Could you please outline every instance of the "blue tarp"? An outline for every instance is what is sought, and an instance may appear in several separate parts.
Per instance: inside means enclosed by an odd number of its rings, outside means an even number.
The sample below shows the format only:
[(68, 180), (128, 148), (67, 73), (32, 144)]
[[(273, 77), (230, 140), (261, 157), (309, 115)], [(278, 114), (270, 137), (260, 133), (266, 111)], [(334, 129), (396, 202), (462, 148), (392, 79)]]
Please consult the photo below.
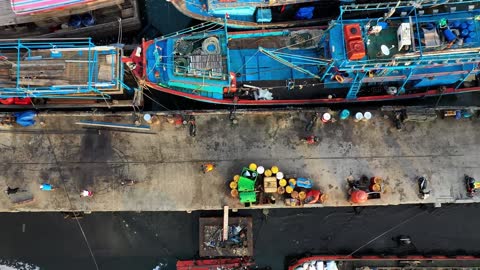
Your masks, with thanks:
[(315, 8), (316, 7), (301, 7), (297, 12), (295, 16), (296, 19), (301, 20), (308, 20), (313, 18), (313, 12)]
[(34, 118), (36, 117), (36, 113), (33, 111), (29, 110), (29, 111), (14, 113), (14, 115), (16, 118), (16, 123), (20, 125), (21, 126), (26, 127), (31, 126), (35, 124), (35, 122)]

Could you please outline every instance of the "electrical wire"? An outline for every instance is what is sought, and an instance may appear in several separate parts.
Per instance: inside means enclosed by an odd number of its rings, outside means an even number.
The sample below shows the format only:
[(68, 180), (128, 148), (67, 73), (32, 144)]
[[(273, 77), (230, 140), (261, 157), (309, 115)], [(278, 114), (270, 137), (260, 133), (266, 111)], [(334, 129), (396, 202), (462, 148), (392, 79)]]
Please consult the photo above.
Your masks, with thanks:
[[(47, 139), (57, 170), (62, 180), (62, 186), (68, 200), (73, 213), (75, 217), (77, 217), (77, 211), (75, 211), (72, 200), (71, 200), (70, 196), (66, 187), (64, 174), (60, 167), (60, 164), (54, 150), (53, 144), (49, 136), (43, 131), (42, 133)], [(80, 222), (77, 218), (75, 218), (77, 224), (79, 228), (83, 238), (87, 246), (90, 255), (95, 266), (96, 270), (99, 270), (99, 267), (97, 261), (85, 232)], [(33, 105), (35, 109), (36, 107), (32, 100), (32, 105)], [(41, 117), (39, 117), (40, 119), (41, 121)]]
[(349, 254), (348, 256), (352, 256), (353, 255), (360, 250), (366, 246), (367, 246), (381, 237), (408, 222), (425, 213), (426, 213), (426, 211), (422, 211), (401, 222), (389, 229), (380, 234), (361, 246)]

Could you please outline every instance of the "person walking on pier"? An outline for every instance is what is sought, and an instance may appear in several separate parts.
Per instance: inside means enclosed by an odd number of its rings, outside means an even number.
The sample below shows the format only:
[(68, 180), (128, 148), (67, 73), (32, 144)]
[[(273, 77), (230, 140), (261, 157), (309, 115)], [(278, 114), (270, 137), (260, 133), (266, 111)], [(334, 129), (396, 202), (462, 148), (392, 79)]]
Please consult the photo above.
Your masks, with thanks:
[(80, 196), (81, 197), (91, 197), (93, 196), (93, 192), (88, 190), (85, 190), (85, 189), (81, 191)]
[(43, 191), (53, 191), (55, 189), (51, 184), (47, 183), (43, 183), (40, 185), (40, 189)]

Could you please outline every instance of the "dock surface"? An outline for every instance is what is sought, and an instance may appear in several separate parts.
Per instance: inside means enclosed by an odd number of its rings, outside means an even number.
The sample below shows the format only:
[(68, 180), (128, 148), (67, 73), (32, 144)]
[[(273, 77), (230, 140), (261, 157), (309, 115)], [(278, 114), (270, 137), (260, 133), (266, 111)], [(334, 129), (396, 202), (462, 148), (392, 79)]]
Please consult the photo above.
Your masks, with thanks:
[[(0, 183), (2, 187), (18, 187), (32, 194), (34, 200), (18, 204), (3, 192), (0, 196), (0, 211), (185, 211), (222, 209), (226, 204), (232, 209), (244, 207), (229, 196), (228, 182), (251, 162), (268, 167), (276, 164), (286, 175), (311, 178), (316, 186), (329, 196), (324, 206), (351, 206), (347, 196), (347, 176), (359, 177), (363, 175), (383, 177), (385, 186), (381, 198), (367, 201), (364, 205), (389, 205), (427, 203), (459, 203), (480, 202), (479, 197), (467, 198), (463, 175), (480, 176), (480, 132), (478, 119), (437, 119), (431, 122), (408, 122), (403, 130), (397, 130), (390, 119), (385, 119), (382, 112), (372, 112), (374, 117), (368, 122), (339, 121), (325, 124), (318, 121), (311, 133), (305, 131), (305, 126), (312, 113), (307, 111), (257, 112), (240, 112), (236, 114), (239, 124), (233, 125), (229, 119), (229, 112), (202, 113), (196, 115), (197, 135), (191, 138), (188, 128), (167, 123), (165, 115), (158, 115), (159, 123), (151, 125), (151, 131), (84, 127), (76, 122), (91, 121), (132, 125), (135, 119), (131, 114), (96, 114), (92, 113), (70, 114), (55, 113), (38, 115), (36, 126), (25, 128), (17, 127), (0, 129), (1, 172)], [(426, 200), (419, 199), (416, 178), (424, 174), (430, 181), (431, 196)], [(320, 144), (312, 146), (302, 143), (299, 139), (314, 134), (321, 138)], [(205, 162), (214, 162), (217, 166), (213, 172), (202, 174), (200, 167)], [(53, 191), (41, 191), (39, 186), (43, 181), (58, 187)], [(83, 188), (94, 191), (94, 197), (82, 198), (78, 195)], [(139, 183), (131, 186), (123, 186), (119, 183), (125, 179), (133, 179)], [(288, 207), (279, 202), (271, 207)]]

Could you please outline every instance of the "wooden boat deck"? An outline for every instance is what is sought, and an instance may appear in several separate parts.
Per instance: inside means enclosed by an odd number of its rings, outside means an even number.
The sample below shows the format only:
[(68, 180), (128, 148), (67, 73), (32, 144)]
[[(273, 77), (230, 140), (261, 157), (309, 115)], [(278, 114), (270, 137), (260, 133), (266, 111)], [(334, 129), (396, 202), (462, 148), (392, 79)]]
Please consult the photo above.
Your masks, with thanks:
[(59, 17), (71, 15), (85, 13), (94, 10), (111, 6), (117, 5), (121, 5), (125, 0), (94, 0), (86, 4), (77, 6), (73, 6), (63, 10), (57, 10), (45, 12), (29, 15), (17, 15), (13, 12), (11, 7), (10, 0), (0, 0), (0, 26), (5, 26), (21, 24), (25, 24), (35, 22), (41, 20), (50, 19), (54, 20)]

